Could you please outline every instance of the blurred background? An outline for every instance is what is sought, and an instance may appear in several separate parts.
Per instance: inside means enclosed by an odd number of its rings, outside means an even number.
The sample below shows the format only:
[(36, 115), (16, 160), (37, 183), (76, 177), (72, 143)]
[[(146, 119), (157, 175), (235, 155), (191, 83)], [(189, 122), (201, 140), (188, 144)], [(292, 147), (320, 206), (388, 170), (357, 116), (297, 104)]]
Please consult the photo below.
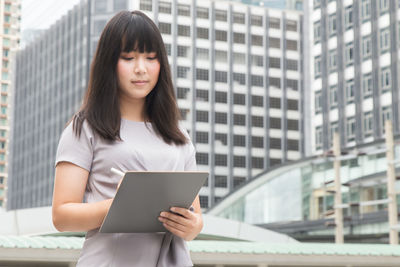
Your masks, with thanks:
[[(194, 262), (198, 266), (399, 266), (398, 221), (400, 198), (400, 126), (399, 61), (400, 19), (399, 0), (262, 0), (76, 0), (66, 1), (0, 0), (0, 49), (2, 53), (0, 118), (0, 264), (19, 266), (74, 266), (83, 241), (84, 233), (57, 233), (51, 222), (51, 205), (54, 177), (54, 161), (59, 137), (66, 123), (79, 108), (87, 84), (90, 65), (100, 35), (107, 21), (120, 10), (140, 9), (154, 20), (162, 34), (168, 54), (183, 125), (188, 131), (195, 146), (198, 169), (211, 172), (208, 180), (199, 193), (206, 224), (200, 236), (189, 244)], [(24, 257), (20, 253), (24, 248), (30, 256)]]

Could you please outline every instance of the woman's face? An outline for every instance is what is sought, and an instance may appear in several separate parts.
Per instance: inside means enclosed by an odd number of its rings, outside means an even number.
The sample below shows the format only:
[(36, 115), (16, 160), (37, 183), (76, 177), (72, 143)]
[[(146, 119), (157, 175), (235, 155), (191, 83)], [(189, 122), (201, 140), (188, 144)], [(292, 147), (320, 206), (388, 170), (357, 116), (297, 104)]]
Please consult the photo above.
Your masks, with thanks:
[(160, 66), (156, 53), (141, 53), (134, 51), (129, 52), (121, 52), (117, 65), (117, 73), (120, 90), (120, 97), (122, 101), (134, 102), (138, 101), (144, 101), (146, 97), (152, 90), (155, 86), (159, 78)]

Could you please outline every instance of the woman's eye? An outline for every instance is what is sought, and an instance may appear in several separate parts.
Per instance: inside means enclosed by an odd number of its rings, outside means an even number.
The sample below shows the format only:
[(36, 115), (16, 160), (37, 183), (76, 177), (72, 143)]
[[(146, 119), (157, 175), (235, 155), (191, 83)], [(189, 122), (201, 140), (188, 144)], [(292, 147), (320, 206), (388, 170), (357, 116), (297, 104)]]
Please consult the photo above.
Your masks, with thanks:
[(125, 60), (131, 60), (135, 58), (132, 57), (120, 57)]
[(158, 58), (155, 56), (153, 57), (147, 57), (147, 59), (152, 60), (154, 60)]

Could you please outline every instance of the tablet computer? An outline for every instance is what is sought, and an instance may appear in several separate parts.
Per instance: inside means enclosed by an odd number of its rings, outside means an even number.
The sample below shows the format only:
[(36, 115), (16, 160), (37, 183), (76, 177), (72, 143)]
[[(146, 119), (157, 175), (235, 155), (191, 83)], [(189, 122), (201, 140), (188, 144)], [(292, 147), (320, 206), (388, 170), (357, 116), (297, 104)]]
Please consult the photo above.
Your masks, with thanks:
[(108, 212), (103, 222), (99, 231), (103, 233), (136, 233), (163, 232), (167, 231), (158, 219), (159, 216), (162, 211), (168, 211), (172, 206), (187, 208), (191, 206), (196, 196), (206, 180), (208, 176), (208, 172), (194, 171), (168, 172), (128, 171), (125, 174)]

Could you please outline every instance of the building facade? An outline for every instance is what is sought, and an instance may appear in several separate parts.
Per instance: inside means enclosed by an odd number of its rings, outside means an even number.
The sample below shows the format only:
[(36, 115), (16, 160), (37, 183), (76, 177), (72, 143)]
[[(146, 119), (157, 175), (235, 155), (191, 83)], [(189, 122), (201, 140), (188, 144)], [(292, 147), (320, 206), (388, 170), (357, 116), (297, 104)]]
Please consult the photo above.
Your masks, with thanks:
[(21, 0), (6, 0), (0, 2), (0, 49), (2, 62), (1, 65), (1, 74), (0, 81), (1, 85), (0, 108), (0, 209), (6, 206), (7, 197), (6, 197), (9, 159), (8, 155), (10, 130), (10, 108), (12, 108), (11, 102), (14, 72), (13, 72), (15, 53), (19, 45), (20, 37), (20, 26)]
[(295, 11), (276, 10), (227, 1), (159, 1), (97, 0), (93, 1), (83, 1), (33, 43), (20, 52), (17, 59), (17, 82), (14, 141), (13, 145), (12, 188), (9, 209), (50, 205), (53, 185), (54, 168), (53, 163), (59, 136), (66, 122), (78, 108), (87, 82), (89, 65), (97, 45), (98, 38), (107, 21), (118, 11), (124, 9), (139, 9), (145, 12), (158, 24), (167, 49), (183, 123), (189, 132), (197, 151), (198, 169), (210, 171), (210, 177), (200, 192), (201, 205), (206, 209), (242, 183), (266, 169), (278, 164), (299, 159), (304, 152), (302, 111), (303, 107), (303, 76), (304, 70), (302, 58), (302, 13)]
[(398, 78), (399, 68), (399, 1), (378, 0), (342, 1), (315, 0), (310, 2), (309, 12), (310, 16), (310, 30), (312, 38), (311, 49), (312, 84), (313, 142), (313, 152), (317, 153), (331, 149), (333, 132), (340, 132), (342, 147), (346, 147), (375, 141), (383, 138), (385, 121), (390, 118), (393, 122), (395, 135), (400, 132), (399, 82)]

